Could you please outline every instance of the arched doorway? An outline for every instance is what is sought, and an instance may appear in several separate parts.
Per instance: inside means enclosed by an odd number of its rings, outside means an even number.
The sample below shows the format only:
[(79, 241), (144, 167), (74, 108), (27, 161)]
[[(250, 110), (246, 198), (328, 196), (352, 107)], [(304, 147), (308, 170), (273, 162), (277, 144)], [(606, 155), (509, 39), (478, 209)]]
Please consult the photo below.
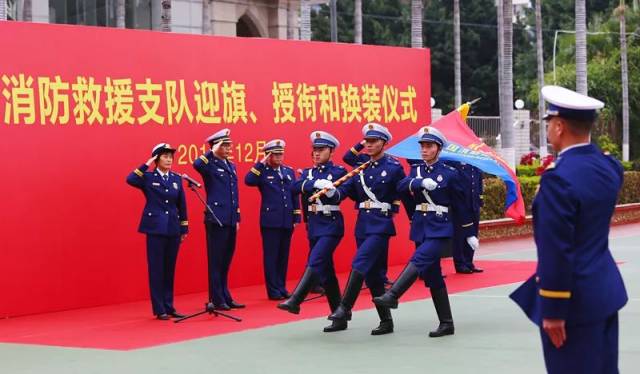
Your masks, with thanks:
[(252, 19), (245, 13), (238, 21), (236, 27), (236, 36), (241, 37), (261, 37), (260, 33), (258, 29)]

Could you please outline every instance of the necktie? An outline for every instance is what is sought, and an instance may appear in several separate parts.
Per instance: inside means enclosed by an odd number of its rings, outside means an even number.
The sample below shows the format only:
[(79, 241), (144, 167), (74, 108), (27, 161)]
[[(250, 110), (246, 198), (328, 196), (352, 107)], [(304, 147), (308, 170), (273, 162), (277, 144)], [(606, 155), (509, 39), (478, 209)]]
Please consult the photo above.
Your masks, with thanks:
[(163, 179), (166, 183), (168, 180), (168, 175), (163, 175)]

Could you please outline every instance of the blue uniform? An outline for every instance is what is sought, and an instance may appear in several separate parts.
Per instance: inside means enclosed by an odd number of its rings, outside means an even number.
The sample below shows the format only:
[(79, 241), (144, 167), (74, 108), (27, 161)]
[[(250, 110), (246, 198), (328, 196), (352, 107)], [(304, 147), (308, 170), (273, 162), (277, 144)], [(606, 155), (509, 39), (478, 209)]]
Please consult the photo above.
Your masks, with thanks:
[(307, 232), (311, 250), (309, 256), (307, 266), (315, 271), (322, 285), (336, 278), (333, 260), (333, 254), (344, 234), (344, 220), (335, 197), (331, 198), (324, 196), (312, 203), (308, 203), (308, 198), (318, 190), (313, 187), (315, 181), (322, 179), (332, 181), (339, 179), (347, 173), (344, 167), (337, 165), (330, 161), (325, 164), (303, 170), (301, 178), (292, 185), (292, 189), (302, 194), (303, 205), (306, 209), (303, 214), (307, 223)]
[(237, 174), (235, 166), (232, 162), (217, 157), (210, 151), (195, 160), (193, 166), (203, 178), (207, 197), (207, 204), (213, 211), (222, 224), (222, 228), (207, 210), (205, 210), (205, 221), (209, 267), (209, 293), (210, 299), (215, 305), (230, 304), (233, 300), (228, 288), (228, 273), (235, 249), (237, 229), (236, 224), (240, 222), (240, 215)]
[(608, 247), (608, 239), (610, 222), (623, 179), (623, 169), (618, 161), (601, 153), (593, 144), (571, 147), (560, 153), (555, 163), (542, 174), (539, 190), (533, 202), (533, 215), (534, 237), (537, 247), (538, 263), (536, 273), (515, 291), (510, 296), (536, 325), (541, 327), (543, 319), (560, 319), (566, 322), (567, 341), (557, 350), (551, 343), (546, 333), (541, 329), (542, 340), (546, 366), (549, 373), (617, 373), (618, 339), (618, 324), (617, 313), (626, 303), (628, 299), (621, 275)]
[(144, 193), (146, 201), (138, 231), (147, 235), (147, 255), (149, 283), (153, 313), (159, 315), (174, 313), (173, 298), (174, 278), (176, 261), (180, 243), (180, 235), (188, 233), (188, 222), (185, 195), (180, 176), (170, 171), (165, 179), (158, 171), (148, 172), (148, 166), (144, 164), (128, 175), (126, 180), (129, 185), (139, 189)]
[(245, 185), (259, 187), (261, 195), (260, 222), (263, 246), (263, 262), (267, 293), (270, 298), (287, 297), (289, 293), (286, 289), (286, 278), (290, 246), (294, 223), (299, 223), (301, 215), (300, 204), (292, 192), (291, 187), (296, 178), (293, 169), (283, 165), (278, 170), (258, 162), (250, 170), (245, 177)]
[[(447, 161), (446, 163), (458, 170), (462, 178), (463, 187), (467, 196), (467, 204), (472, 207), (473, 218), (472, 235), (477, 237), (479, 232), (480, 210), (483, 205), (483, 178), (481, 170), (469, 164), (458, 162)], [(453, 258), (456, 269), (464, 268), (473, 269), (474, 267), (473, 263), (474, 251), (468, 244), (464, 235), (455, 231), (453, 239)]]
[[(415, 209), (411, 220), (410, 239), (416, 243), (416, 250), (410, 261), (414, 264), (429, 287), (439, 289), (445, 286), (441, 273), (440, 262), (441, 253), (448, 244), (455, 231), (459, 231), (464, 238), (471, 236), (472, 226), (471, 208), (467, 202), (461, 174), (456, 169), (440, 161), (428, 165), (424, 162), (420, 163), (412, 163), (410, 175), (398, 182), (398, 190), (402, 193), (410, 193), (413, 197)], [(430, 191), (425, 190), (421, 183), (424, 178), (430, 178), (439, 184), (434, 190)]]
[[(350, 179), (337, 189), (338, 198), (343, 199), (348, 197), (355, 201), (355, 208), (359, 211), (356, 223), (355, 234), (358, 248), (352, 263), (352, 268), (365, 276), (368, 287), (378, 289), (384, 286), (388, 252), (389, 237), (397, 235), (393, 221), (393, 215), (399, 212), (400, 196), (395, 186), (406, 176), (404, 170), (399, 162), (391, 156), (385, 155), (377, 161), (373, 162), (358, 175)], [(369, 155), (359, 155), (358, 164), (368, 161)], [(367, 188), (373, 196), (366, 193)]]

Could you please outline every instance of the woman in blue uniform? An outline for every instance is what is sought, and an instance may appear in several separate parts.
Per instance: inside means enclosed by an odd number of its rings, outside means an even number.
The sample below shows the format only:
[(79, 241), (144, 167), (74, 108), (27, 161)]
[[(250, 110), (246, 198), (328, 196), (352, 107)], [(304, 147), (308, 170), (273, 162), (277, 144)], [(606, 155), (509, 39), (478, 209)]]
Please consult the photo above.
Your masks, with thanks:
[[(170, 171), (175, 151), (168, 143), (160, 143), (153, 148), (151, 158), (144, 164), (130, 173), (126, 180), (128, 184), (139, 189), (144, 193), (146, 201), (138, 231), (147, 235), (147, 258), (150, 290), (153, 314), (160, 320), (184, 317), (174, 309), (173, 300), (174, 278), (177, 256), (180, 244), (186, 237), (188, 230), (188, 223), (185, 196), (180, 175)], [(156, 166), (154, 171), (147, 171), (152, 164)]]
[[(416, 205), (411, 222), (410, 239), (416, 243), (416, 249), (410, 261), (393, 285), (384, 295), (374, 298), (374, 303), (380, 307), (398, 308), (398, 300), (415, 281), (420, 276), (429, 287), (440, 323), (437, 329), (429, 333), (430, 338), (454, 334), (454, 326), (446, 286), (441, 272), (440, 261), (442, 250), (447, 247), (454, 233), (453, 222), (460, 222), (460, 232), (469, 244), (475, 249), (479, 246), (477, 238), (472, 235), (473, 220), (459, 172), (454, 168), (445, 164), (437, 158), (446, 144), (446, 138), (436, 129), (426, 126), (418, 133), (421, 152), (424, 162), (412, 164), (410, 175), (398, 183), (398, 192), (411, 194)], [(451, 214), (456, 215), (455, 219)]]

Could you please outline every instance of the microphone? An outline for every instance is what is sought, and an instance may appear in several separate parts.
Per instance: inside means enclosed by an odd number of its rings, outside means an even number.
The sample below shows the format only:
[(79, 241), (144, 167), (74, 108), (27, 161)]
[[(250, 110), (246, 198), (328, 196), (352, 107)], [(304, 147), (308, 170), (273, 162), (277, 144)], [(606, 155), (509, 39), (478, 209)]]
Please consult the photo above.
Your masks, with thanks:
[(186, 180), (189, 184), (194, 185), (198, 188), (200, 188), (202, 187), (201, 183), (190, 177), (185, 173), (181, 175), (182, 178)]

